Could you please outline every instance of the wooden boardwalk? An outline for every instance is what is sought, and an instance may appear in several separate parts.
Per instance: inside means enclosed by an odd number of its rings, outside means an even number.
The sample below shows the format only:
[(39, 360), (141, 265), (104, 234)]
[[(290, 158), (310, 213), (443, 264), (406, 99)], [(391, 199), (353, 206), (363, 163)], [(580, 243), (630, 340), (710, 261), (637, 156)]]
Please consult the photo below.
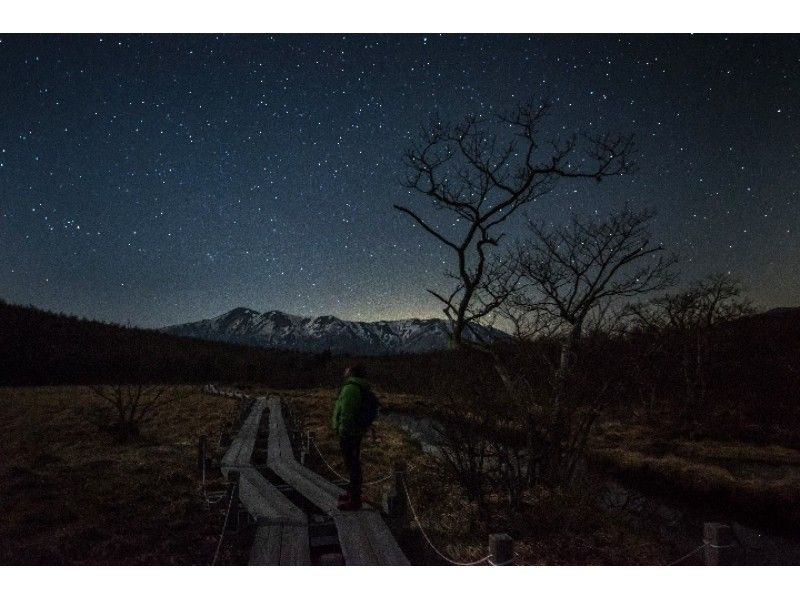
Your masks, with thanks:
[(249, 565), (311, 565), (307, 514), (294, 504), (253, 467), (252, 459), (261, 417), (266, 406), (266, 397), (257, 397), (254, 402), (252, 408), (222, 459), (221, 469), (227, 479), (232, 471), (239, 474), (239, 498), (258, 527), (251, 551)]
[(408, 560), (385, 524), (379, 512), (366, 505), (361, 511), (347, 512), (338, 510), (337, 503), (342, 489), (299, 463), (295, 458), (278, 397), (269, 398), (269, 415), (268, 466), (282, 479), (318, 508), (332, 517), (337, 529), (339, 542), (346, 565), (409, 565)]
[(261, 416), (267, 404), (265, 396), (256, 398), (250, 411), (236, 435), (232, 440), (230, 446), (222, 458), (221, 467), (223, 474), (226, 478), (231, 470), (237, 470), (243, 467), (249, 467), (258, 432)]
[[(311, 565), (308, 515), (259, 472), (251, 462), (263, 413), (269, 407), (269, 431), (267, 453), (267, 467), (297, 493), (331, 519), (335, 525), (342, 556), (346, 565), (409, 565), (408, 561), (377, 510), (367, 505), (361, 511), (343, 512), (338, 509), (338, 498), (343, 490), (322, 476), (300, 464), (295, 457), (288, 430), (282, 412), (280, 398), (273, 395), (269, 398), (256, 397), (248, 414), (222, 459), (221, 468), (226, 478), (233, 472), (238, 473), (239, 487), (239, 498), (258, 527), (250, 555), (250, 565)], [(242, 393), (219, 390), (209, 385), (206, 392), (242, 399), (249, 398)]]

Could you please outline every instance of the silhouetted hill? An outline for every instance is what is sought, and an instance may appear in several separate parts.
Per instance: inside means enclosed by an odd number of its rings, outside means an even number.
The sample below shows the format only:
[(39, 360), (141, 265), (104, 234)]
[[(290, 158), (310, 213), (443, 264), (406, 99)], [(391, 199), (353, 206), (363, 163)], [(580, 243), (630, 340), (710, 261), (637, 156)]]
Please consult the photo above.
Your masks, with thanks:
[(0, 385), (33, 385), (105, 382), (206, 382), (210, 381), (257, 382), (283, 387), (306, 386), (313, 382), (311, 377), (325, 357), (177, 337), (160, 332), (98, 322), (28, 307), (13, 305), (0, 301)]
[[(77, 384), (95, 382), (165, 382), (202, 383), (210, 381), (264, 385), (274, 388), (302, 388), (337, 385), (351, 358), (326, 352), (314, 354), (178, 337), (156, 331), (106, 324), (0, 302), (0, 385)], [(744, 437), (767, 442), (779, 436), (800, 442), (800, 337), (800, 308), (780, 308), (738, 319), (714, 332), (708, 366), (708, 393), (705, 401), (692, 407), (692, 416), (718, 437)], [(611, 378), (619, 389), (609, 409), (622, 418), (640, 414), (651, 419), (676, 414), (685, 396), (687, 367), (692, 367), (693, 358), (687, 359), (686, 348), (694, 346), (694, 340), (671, 334), (639, 334), (621, 337), (586, 339), (583, 376), (596, 386)], [(442, 351), (363, 357), (370, 379), (382, 390), (415, 394), (434, 401), (443, 392), (452, 393), (483, 385), (500, 388), (490, 357), (478, 351)], [(548, 393), (548, 363), (557, 358), (557, 347), (548, 341), (519, 346), (512, 343), (498, 347), (509, 370), (525, 372), (542, 387), (537, 392)]]

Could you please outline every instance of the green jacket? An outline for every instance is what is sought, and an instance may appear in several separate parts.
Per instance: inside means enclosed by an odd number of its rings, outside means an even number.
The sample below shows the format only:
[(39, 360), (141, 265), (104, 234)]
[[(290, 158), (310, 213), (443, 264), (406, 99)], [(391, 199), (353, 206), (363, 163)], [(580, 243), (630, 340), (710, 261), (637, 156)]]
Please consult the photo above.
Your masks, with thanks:
[(345, 436), (356, 436), (361, 435), (365, 432), (358, 424), (358, 415), (361, 405), (361, 388), (369, 386), (364, 378), (350, 377), (344, 383), (335, 402), (332, 420), (332, 428), (340, 437)]

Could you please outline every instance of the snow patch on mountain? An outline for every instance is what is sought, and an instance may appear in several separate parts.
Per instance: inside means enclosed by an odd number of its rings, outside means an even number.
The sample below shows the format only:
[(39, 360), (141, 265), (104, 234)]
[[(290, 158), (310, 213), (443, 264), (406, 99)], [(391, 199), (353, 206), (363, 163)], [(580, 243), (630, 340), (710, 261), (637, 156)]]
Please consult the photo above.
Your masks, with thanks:
[[(251, 309), (240, 307), (214, 318), (162, 328), (164, 332), (180, 336), (302, 351), (344, 353), (370, 355), (428, 352), (447, 348), (449, 339), (449, 324), (442, 319), (411, 319), (370, 322), (347, 321), (332, 316), (304, 317), (273, 310), (262, 313)], [(480, 327), (480, 333), (482, 337), (495, 341), (506, 337), (505, 333), (488, 327)]]

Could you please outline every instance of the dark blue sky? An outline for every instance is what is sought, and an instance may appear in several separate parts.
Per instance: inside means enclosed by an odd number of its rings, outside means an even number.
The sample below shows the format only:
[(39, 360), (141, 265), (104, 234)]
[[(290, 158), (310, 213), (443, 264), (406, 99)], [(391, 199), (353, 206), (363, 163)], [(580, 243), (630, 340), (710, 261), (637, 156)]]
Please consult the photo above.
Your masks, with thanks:
[[(639, 139), (639, 173), (602, 184), (570, 182), (530, 207), (529, 216), (559, 223), (572, 211), (604, 213), (626, 201), (659, 209), (655, 236), (680, 255), (685, 279), (721, 270), (741, 277), (760, 306), (797, 305), (800, 292), (800, 38), (771, 36), (335, 36), (0, 36), (0, 298), (107, 320), (154, 326), (209, 317), (236, 306), (363, 319), (439, 315), (439, 308), (424, 288), (443, 288), (446, 252), (391, 208), (392, 203), (414, 201), (402, 186), (402, 154), (410, 134), (434, 110), (447, 117), (508, 107), (527, 97), (549, 97), (555, 104), (549, 124), (552, 135), (579, 130), (633, 132)], [(523, 213), (509, 232), (520, 232)]]

